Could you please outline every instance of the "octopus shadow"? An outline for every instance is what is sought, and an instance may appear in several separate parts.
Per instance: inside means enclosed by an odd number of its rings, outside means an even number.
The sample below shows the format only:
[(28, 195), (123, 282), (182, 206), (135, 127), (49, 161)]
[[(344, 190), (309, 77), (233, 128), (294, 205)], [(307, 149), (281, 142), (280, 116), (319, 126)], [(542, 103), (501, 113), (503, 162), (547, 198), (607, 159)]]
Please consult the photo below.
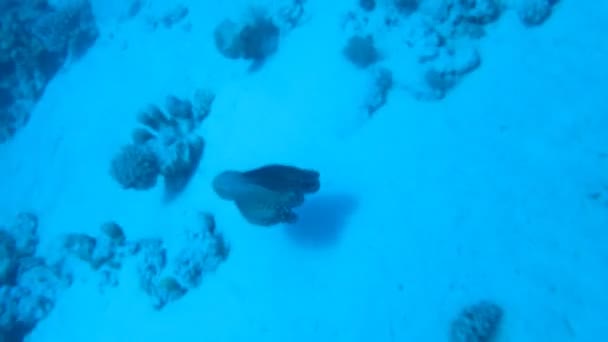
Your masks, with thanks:
[(324, 247), (334, 244), (339, 238), (350, 216), (357, 207), (357, 201), (355, 197), (343, 194), (334, 194), (330, 195), (322, 195), (310, 197), (297, 211), (298, 217), (297, 222), (286, 226), (285, 229), (287, 236), (295, 242), (299, 244), (311, 247)]

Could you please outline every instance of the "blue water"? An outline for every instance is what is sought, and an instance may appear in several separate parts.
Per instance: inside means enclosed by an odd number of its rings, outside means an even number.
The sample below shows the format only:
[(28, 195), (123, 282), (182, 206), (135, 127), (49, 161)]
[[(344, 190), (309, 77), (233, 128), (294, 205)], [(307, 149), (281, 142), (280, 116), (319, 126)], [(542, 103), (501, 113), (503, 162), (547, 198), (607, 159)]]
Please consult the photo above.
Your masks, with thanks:
[(0, 3), (0, 298), (0, 341), (450, 341), (601, 341), (607, 339), (608, 193), (608, 109), (604, 93), (608, 86), (606, 23), (608, 4), (585, 0), (387, 0), (383, 1), (239, 0), (229, 2), (46, 0)]

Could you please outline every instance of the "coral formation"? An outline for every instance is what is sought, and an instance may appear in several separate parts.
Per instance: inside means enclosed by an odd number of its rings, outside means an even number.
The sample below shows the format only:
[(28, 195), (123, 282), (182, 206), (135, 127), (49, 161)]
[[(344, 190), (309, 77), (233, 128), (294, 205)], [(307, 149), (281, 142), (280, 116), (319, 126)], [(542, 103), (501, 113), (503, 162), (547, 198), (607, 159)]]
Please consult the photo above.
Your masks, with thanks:
[(173, 274), (177, 282), (187, 289), (195, 288), (199, 286), (206, 275), (215, 271), (222, 262), (226, 260), (229, 254), (229, 247), (221, 234), (217, 231), (214, 217), (209, 214), (201, 214), (201, 225), (196, 227), (194, 230), (188, 229), (185, 233), (184, 246), (178, 253), (172, 262), (173, 270)]
[(256, 14), (251, 21), (240, 25), (228, 19), (221, 22), (214, 31), (214, 40), (217, 49), (224, 57), (232, 59), (243, 59), (252, 61), (254, 66), (261, 64), (270, 56), (276, 52), (278, 48), (280, 30), (271, 17), (260, 14)]
[(488, 301), (482, 301), (475, 304), (465, 307), (452, 323), (450, 333), (450, 342), (489, 342), (493, 341), (498, 331), (503, 315), (503, 309), (496, 304)]
[[(507, 11), (515, 11), (526, 27), (541, 25), (551, 14), (558, 0), (449, 0), (433, 1), (411, 0), (391, 0), (386, 2), (380, 2), (374, 7), (366, 1), (359, 1), (359, 8), (347, 13), (345, 20), (345, 27), (349, 41), (347, 45), (354, 52), (361, 51), (360, 56), (365, 57), (365, 37), (369, 37), (367, 44), (371, 52), (371, 42), (379, 42), (374, 48), (385, 52), (384, 61), (403, 55), (408, 57), (399, 61), (411, 59), (414, 64), (411, 69), (423, 69), (423, 73), (403, 75), (403, 79), (396, 77), (394, 81), (400, 83), (400, 88), (407, 89), (418, 99), (427, 100), (438, 100), (443, 98), (469, 74), (481, 65), (482, 57), (477, 49), (478, 41), (486, 35), (486, 31)], [(374, 58), (349, 58), (354, 64), (364, 67), (370, 65)], [(404, 42), (401, 49), (397, 49), (393, 46), (383, 46), (382, 43)], [(397, 56), (393, 56), (393, 51), (399, 51)], [(375, 39), (379, 34), (382, 39)], [(350, 56), (358, 56), (355, 52)], [(372, 52), (367, 56), (375, 56)]]
[(355, 35), (350, 38), (343, 50), (343, 54), (351, 63), (360, 68), (366, 68), (378, 61), (379, 57), (379, 53), (374, 44), (374, 38), (370, 35), (365, 36)]
[(0, 15), (0, 73), (3, 77), (0, 81), (0, 143), (8, 141), (28, 120), (35, 104), (42, 95), (47, 84), (67, 61), (82, 56), (98, 37), (98, 30), (88, 1), (80, 1), (64, 6), (56, 6), (44, 0), (3, 3)]
[(161, 110), (158, 106), (152, 105), (140, 113), (137, 119), (140, 126), (133, 131), (131, 144), (125, 146), (119, 154), (112, 160), (111, 174), (116, 181), (126, 189), (146, 190), (156, 185), (157, 176), (162, 176), (164, 180), (165, 192), (168, 197), (172, 197), (180, 193), (187, 185), (197, 168), (204, 152), (204, 139), (195, 132), (205, 118), (209, 115), (214, 98), (213, 94), (205, 91), (197, 91), (194, 97), (194, 103), (190, 101), (171, 96), (166, 97), (165, 111)]
[(160, 162), (158, 157), (149, 146), (141, 144), (130, 144), (123, 147), (119, 154), (114, 157), (111, 164), (111, 175), (123, 188), (127, 189), (146, 190), (156, 185), (158, 177), (160, 173)]
[(251, 70), (257, 69), (270, 57), (278, 51), (280, 35), (300, 26), (305, 16), (305, 6), (306, 0), (293, 0), (288, 5), (280, 7), (276, 13), (271, 13), (261, 8), (250, 8), (243, 20), (224, 19), (217, 25), (213, 32), (214, 43), (219, 53), (227, 59), (243, 59), (251, 62)]
[(220, 264), (228, 258), (229, 252), (229, 247), (223, 236), (217, 231), (213, 215), (206, 213), (201, 213), (198, 219), (198, 224), (194, 230), (186, 229), (182, 248), (172, 258), (160, 239), (150, 239), (139, 242), (138, 272), (141, 288), (151, 297), (155, 308), (160, 309), (168, 303), (184, 296), (188, 291), (199, 287), (203, 279), (210, 274), (216, 271)]
[(129, 247), (126, 243), (126, 238), (123, 229), (116, 222), (106, 222), (100, 228), (100, 234), (97, 236), (92, 236), (80, 233), (72, 233), (68, 234), (63, 237), (63, 249), (69, 255), (74, 256), (90, 265), (92, 269), (97, 270), (104, 268), (110, 268), (118, 267), (121, 263), (125, 256), (130, 254)]
[(229, 256), (229, 246), (221, 233), (216, 229), (215, 220), (211, 214), (199, 213), (194, 229), (189, 227), (185, 230), (182, 241), (177, 244), (180, 248), (176, 251), (167, 248), (161, 238), (146, 238), (132, 241), (128, 239), (122, 227), (114, 222), (104, 223), (100, 228), (100, 234), (95, 236), (79, 233), (71, 233), (64, 236), (62, 250), (65, 260), (76, 259), (88, 266), (100, 279), (100, 291), (119, 285), (120, 274), (123, 264), (134, 259), (140, 288), (151, 300), (155, 309), (160, 309), (170, 302), (179, 299), (189, 291), (199, 287), (203, 279), (215, 271)]
[(293, 223), (297, 221), (297, 215), (292, 211), (304, 202), (304, 195), (317, 192), (320, 188), (319, 175), (317, 171), (282, 165), (269, 165), (245, 172), (233, 171), (225, 171), (215, 177), (213, 181), (213, 189), (223, 199), (233, 201), (246, 220), (253, 224), (263, 226), (270, 226), (282, 223)]
[(0, 227), (0, 341), (22, 341), (27, 334), (43, 319), (52, 311), (61, 291), (70, 286), (71, 278), (63, 272), (61, 263), (57, 264), (50, 264), (44, 259), (35, 255), (38, 242), (37, 232), (38, 220), (33, 213), (24, 212), (18, 214), (11, 224), (5, 227)]

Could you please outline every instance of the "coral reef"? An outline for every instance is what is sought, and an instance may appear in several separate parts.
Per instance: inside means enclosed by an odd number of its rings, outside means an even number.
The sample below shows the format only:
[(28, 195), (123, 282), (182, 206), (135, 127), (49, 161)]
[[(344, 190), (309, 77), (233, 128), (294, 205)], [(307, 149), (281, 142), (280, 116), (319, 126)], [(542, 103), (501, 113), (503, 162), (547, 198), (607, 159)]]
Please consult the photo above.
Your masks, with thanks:
[(497, 304), (487, 301), (482, 301), (475, 304), (465, 307), (452, 323), (450, 331), (450, 342), (489, 342), (493, 341), (498, 331), (503, 315), (503, 310)]
[(38, 219), (34, 214), (25, 212), (17, 215), (11, 224), (5, 227), (0, 227), (0, 341), (22, 341), (27, 334), (43, 319), (52, 311), (61, 291), (65, 290), (71, 284), (71, 278), (63, 272), (61, 263), (57, 264), (50, 264), (43, 258), (36, 256)]
[[(344, 25), (349, 48), (354, 52), (361, 51), (359, 55), (353, 52), (348, 55), (365, 57), (364, 38), (368, 39), (368, 50), (372, 51), (370, 42), (382, 42), (373, 44), (375, 50), (385, 51), (387, 61), (399, 56), (399, 61), (413, 60), (412, 70), (423, 70), (421, 74), (414, 75), (410, 74), (395, 78), (394, 82), (401, 83), (400, 88), (408, 90), (416, 99), (427, 100), (441, 100), (467, 76), (481, 65), (482, 57), (478, 50), (478, 41), (484, 37), (491, 24), (499, 20), (506, 11), (515, 11), (526, 27), (537, 26), (548, 20), (558, 0), (442, 0), (438, 1), (422, 0), (391, 0), (374, 5), (367, 1), (359, 1), (358, 8), (346, 13)], [(363, 68), (372, 64), (371, 62), (382, 63), (372, 58), (348, 58)], [(403, 43), (398, 50), (393, 46), (383, 46), (383, 43), (393, 44), (395, 42)], [(393, 51), (398, 51), (397, 56), (393, 55)], [(408, 57), (401, 59), (401, 54)], [(384, 64), (383, 68), (390, 67)]]
[(245, 172), (233, 171), (225, 171), (215, 177), (213, 181), (213, 190), (223, 199), (233, 201), (246, 220), (252, 224), (263, 226), (270, 226), (282, 223), (293, 223), (297, 221), (297, 215), (292, 211), (304, 202), (304, 195), (317, 192), (320, 188), (319, 175), (317, 171), (282, 165), (269, 165)]
[(53, 309), (61, 293), (72, 284), (72, 274), (83, 269), (70, 268), (71, 262), (76, 261), (88, 266), (93, 273), (100, 276), (100, 290), (119, 284), (119, 276), (125, 262), (131, 259), (137, 263), (137, 272), (142, 290), (152, 299), (155, 308), (160, 309), (168, 303), (182, 297), (189, 291), (199, 287), (204, 279), (216, 270), (228, 257), (230, 249), (222, 234), (218, 232), (213, 215), (206, 213), (199, 213), (194, 229), (186, 229), (177, 251), (168, 250), (161, 239), (152, 238), (135, 241), (129, 241), (122, 227), (113, 221), (102, 224), (96, 237), (80, 233), (71, 233), (63, 236), (58, 260), (52, 262), (36, 255), (38, 219), (33, 213), (24, 212), (18, 214), (10, 225), (0, 226), (0, 341), (23, 341), (40, 320), (44, 319)]
[(81, 57), (97, 39), (98, 30), (88, 1), (80, 1), (63, 6), (55, 6), (44, 0), (9, 2), (4, 4), (0, 13), (0, 73), (3, 77), (0, 81), (0, 143), (6, 142), (22, 127), (26, 124), (37, 100), (41, 97), (48, 83), (66, 62)]
[(216, 271), (229, 256), (229, 247), (222, 234), (217, 231), (213, 215), (206, 213), (199, 213), (194, 229), (188, 226), (183, 235), (183, 239), (176, 244), (181, 247), (176, 251), (170, 250), (161, 238), (147, 238), (132, 241), (127, 238), (123, 228), (114, 222), (103, 223), (96, 237), (80, 233), (71, 233), (64, 236), (62, 249), (65, 259), (75, 259), (82, 262), (99, 277), (99, 288), (102, 292), (109, 287), (119, 286), (120, 273), (125, 262), (134, 261), (140, 288), (151, 300), (154, 308), (160, 309), (169, 303), (182, 297), (189, 291), (199, 287), (205, 277)]
[(209, 115), (214, 98), (210, 92), (200, 91), (194, 95), (194, 103), (190, 101), (171, 96), (166, 97), (165, 112), (153, 104), (139, 114), (137, 119), (140, 126), (133, 131), (131, 144), (125, 146), (121, 152), (112, 160), (111, 169), (111, 175), (124, 189), (145, 190), (155, 186), (158, 176), (162, 176), (164, 180), (165, 192), (169, 199), (180, 193), (187, 185), (197, 168), (202, 157), (204, 149), (204, 139), (195, 132), (205, 118)]
[(215, 272), (221, 263), (227, 259), (229, 254), (229, 247), (224, 238), (217, 230), (213, 216), (207, 213), (200, 213), (198, 224), (194, 230), (188, 229), (185, 233), (182, 247), (172, 258), (160, 239), (150, 239), (139, 242), (138, 272), (141, 288), (152, 298), (155, 309), (160, 309), (168, 303), (184, 296), (188, 291), (199, 287), (203, 279), (211, 273)]

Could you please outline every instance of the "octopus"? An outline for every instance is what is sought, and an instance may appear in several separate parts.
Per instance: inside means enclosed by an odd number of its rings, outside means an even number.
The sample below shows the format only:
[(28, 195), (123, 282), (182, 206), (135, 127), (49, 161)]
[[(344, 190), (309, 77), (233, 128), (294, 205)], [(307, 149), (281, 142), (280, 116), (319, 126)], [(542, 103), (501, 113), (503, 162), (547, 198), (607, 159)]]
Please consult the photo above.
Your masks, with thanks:
[(237, 171), (225, 171), (215, 177), (212, 185), (215, 192), (220, 198), (234, 202), (240, 213), (249, 223), (261, 226), (271, 226), (282, 223), (293, 224), (299, 219), (293, 209), (303, 204), (305, 195), (317, 192), (320, 187), (319, 172), (313, 170), (303, 169), (292, 166), (274, 164), (243, 172)]

